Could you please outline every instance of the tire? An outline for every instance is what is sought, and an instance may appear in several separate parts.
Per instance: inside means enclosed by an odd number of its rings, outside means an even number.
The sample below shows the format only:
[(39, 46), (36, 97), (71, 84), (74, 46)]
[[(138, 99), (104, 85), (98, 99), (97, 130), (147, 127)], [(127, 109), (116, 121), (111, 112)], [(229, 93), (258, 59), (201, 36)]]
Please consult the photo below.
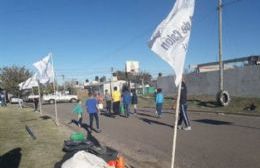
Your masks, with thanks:
[(224, 90), (223, 91), (219, 91), (217, 94), (217, 97), (216, 98), (218, 103), (222, 106), (228, 106), (231, 100), (231, 98), (228, 92)]
[(55, 102), (55, 100), (54, 99), (50, 99), (49, 102), (50, 104), (54, 104)]
[(73, 98), (69, 101), (72, 103), (76, 103), (77, 101), (77, 99)]

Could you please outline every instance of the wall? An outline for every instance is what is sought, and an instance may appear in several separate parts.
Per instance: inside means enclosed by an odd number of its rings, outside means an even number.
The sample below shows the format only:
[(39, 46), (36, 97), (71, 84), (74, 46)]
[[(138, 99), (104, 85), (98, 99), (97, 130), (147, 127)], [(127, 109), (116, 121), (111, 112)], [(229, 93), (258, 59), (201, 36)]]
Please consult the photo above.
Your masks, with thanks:
[[(260, 65), (255, 65), (253, 66), (246, 66), (242, 68), (230, 69), (224, 71), (224, 90), (227, 90), (231, 96), (242, 97), (260, 97)], [(214, 72), (192, 73), (185, 75), (185, 79), (188, 89), (188, 95), (210, 95), (215, 96), (218, 90), (219, 84), (219, 71)], [(176, 88), (174, 84), (174, 76), (166, 76), (164, 77), (160, 77), (157, 82), (157, 86), (163, 89), (164, 95), (171, 96), (176, 95)]]

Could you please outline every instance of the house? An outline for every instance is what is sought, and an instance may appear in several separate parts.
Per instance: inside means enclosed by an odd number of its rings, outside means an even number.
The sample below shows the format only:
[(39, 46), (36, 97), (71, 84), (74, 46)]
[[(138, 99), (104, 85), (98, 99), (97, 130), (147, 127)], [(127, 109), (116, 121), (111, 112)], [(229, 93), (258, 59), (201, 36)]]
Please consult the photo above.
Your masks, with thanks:
[(127, 85), (127, 81), (122, 80), (118, 80), (116, 81), (112, 81), (100, 82), (94, 81), (89, 83), (84, 87), (90, 92), (101, 92), (99, 93), (105, 94), (105, 90), (108, 90), (108, 93), (111, 93), (111, 90), (112, 92), (114, 87), (120, 88), (118, 89), (121, 91), (124, 85)]

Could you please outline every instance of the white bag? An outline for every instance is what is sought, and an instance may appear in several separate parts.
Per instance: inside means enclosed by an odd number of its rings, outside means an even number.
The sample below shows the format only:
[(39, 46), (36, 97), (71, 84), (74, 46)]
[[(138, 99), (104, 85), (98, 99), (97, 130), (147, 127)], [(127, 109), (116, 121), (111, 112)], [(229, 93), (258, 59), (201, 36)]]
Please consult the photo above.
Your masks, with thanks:
[(108, 164), (101, 158), (96, 156), (96, 155), (83, 151), (78, 151), (80, 152), (75, 153), (72, 158), (71, 158), (67, 160), (62, 164), (61, 168), (109, 168)]
[(101, 102), (99, 105), (98, 103), (98, 108), (99, 110), (103, 110), (103, 104)]

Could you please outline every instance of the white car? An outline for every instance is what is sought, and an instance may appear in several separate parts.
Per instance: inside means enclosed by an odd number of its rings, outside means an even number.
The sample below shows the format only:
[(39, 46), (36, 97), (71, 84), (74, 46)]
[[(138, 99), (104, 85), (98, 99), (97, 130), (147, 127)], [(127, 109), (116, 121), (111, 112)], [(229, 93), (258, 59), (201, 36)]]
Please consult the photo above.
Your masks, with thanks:
[(13, 104), (18, 104), (19, 102), (23, 102), (23, 99), (18, 98), (14, 97), (11, 97), (10, 99), (10, 103)]
[(56, 99), (56, 102), (70, 102), (74, 103), (78, 101), (78, 96), (76, 95), (67, 95), (61, 94), (58, 94), (54, 95), (44, 95), (43, 97), (43, 101), (45, 102), (49, 102), (47, 103), (53, 104), (55, 101)]

